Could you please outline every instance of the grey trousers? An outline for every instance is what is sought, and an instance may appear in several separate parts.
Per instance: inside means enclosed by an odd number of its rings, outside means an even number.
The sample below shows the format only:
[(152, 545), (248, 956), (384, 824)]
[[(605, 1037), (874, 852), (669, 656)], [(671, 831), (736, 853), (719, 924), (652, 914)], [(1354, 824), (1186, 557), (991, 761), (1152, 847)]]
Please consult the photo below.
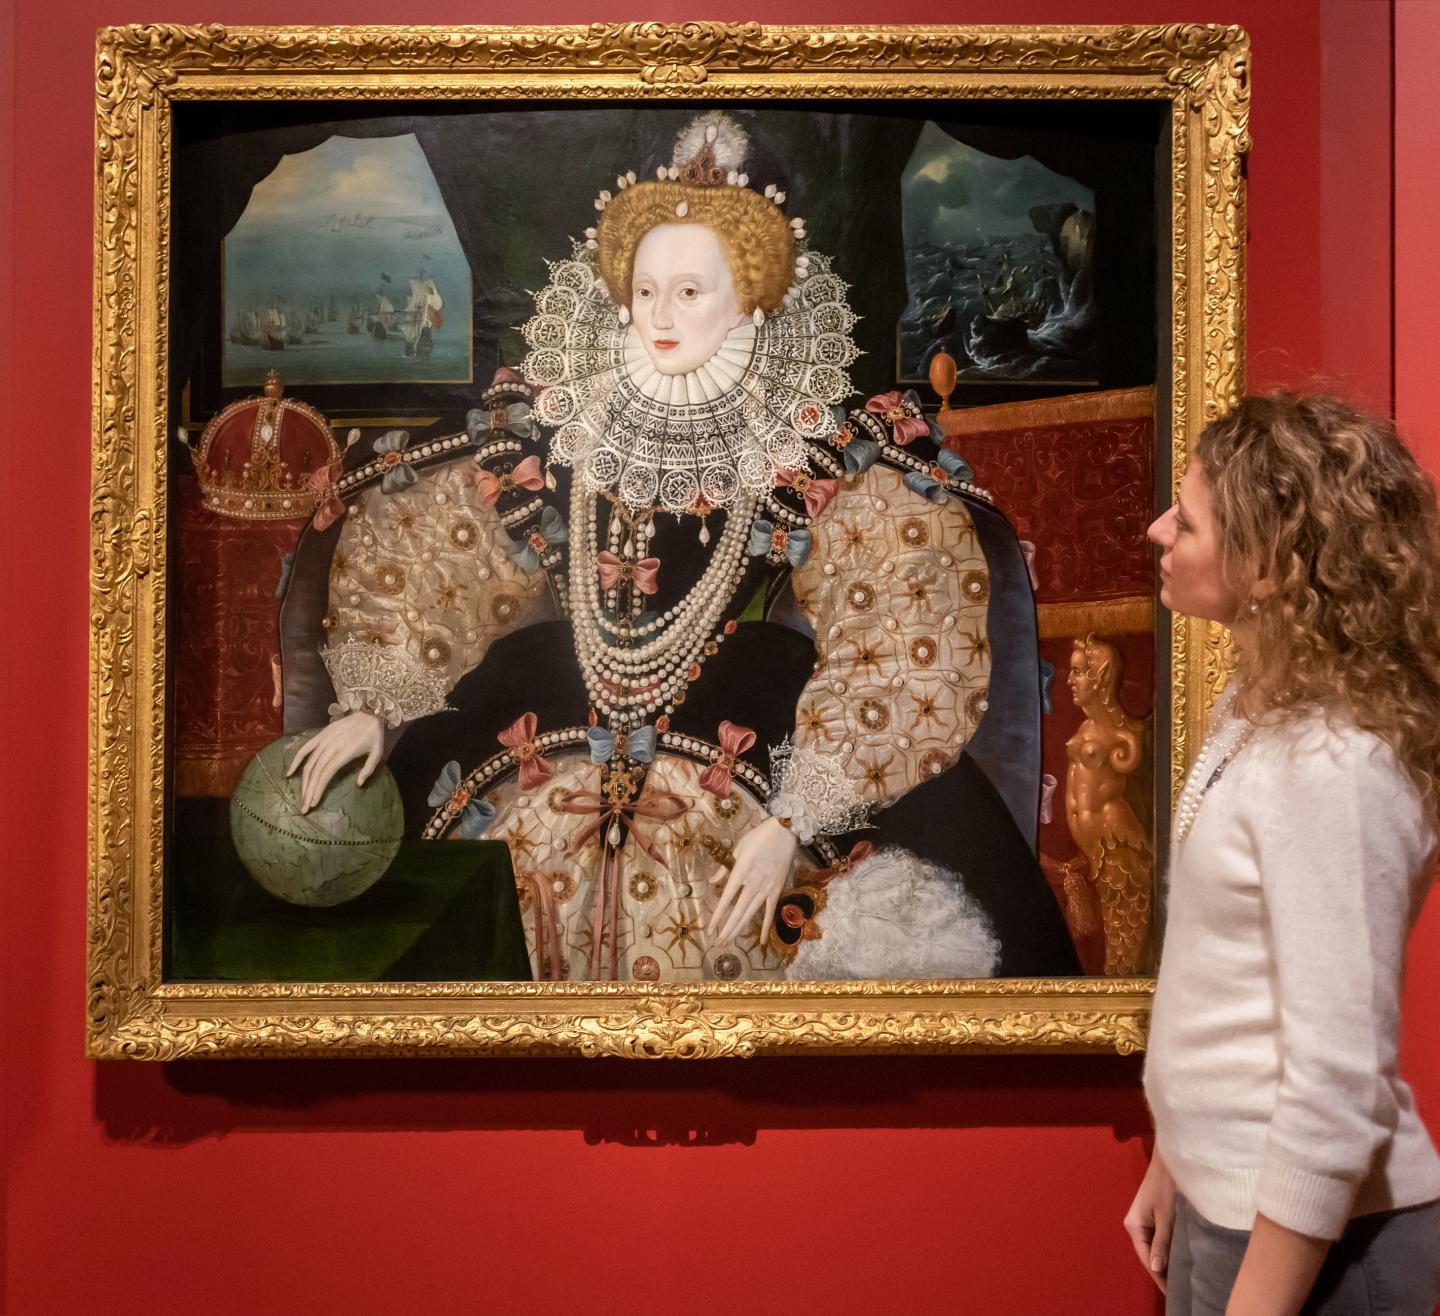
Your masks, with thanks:
[[(1433, 1316), (1440, 1301), (1440, 1201), (1425, 1205), (1353, 1218), (1330, 1250), (1310, 1296), (1302, 1310), (1302, 1316)], [(1249, 1232), (1218, 1227), (1201, 1216), (1182, 1196), (1177, 1196), (1167, 1280), (1166, 1316), (1222, 1316), (1249, 1240)]]

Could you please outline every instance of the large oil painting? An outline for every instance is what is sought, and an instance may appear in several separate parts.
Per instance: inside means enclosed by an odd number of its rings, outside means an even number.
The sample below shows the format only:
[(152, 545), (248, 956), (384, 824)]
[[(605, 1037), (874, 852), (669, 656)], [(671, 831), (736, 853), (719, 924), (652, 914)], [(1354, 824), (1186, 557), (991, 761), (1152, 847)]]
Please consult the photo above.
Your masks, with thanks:
[[(450, 103), (199, 99), (172, 106), (175, 194), (208, 202), (174, 207), (167, 309), (164, 868), (152, 961), (174, 999), (338, 992), (498, 1001), (651, 1000), (693, 1014), (709, 992), (939, 991), (1023, 982), (1130, 989), (1154, 969), (1178, 681), (1143, 529), (1170, 492), (1171, 198), (1159, 187), (1176, 143), (1168, 101), (845, 100)], [(585, 1049), (568, 1020), (524, 1049)]]

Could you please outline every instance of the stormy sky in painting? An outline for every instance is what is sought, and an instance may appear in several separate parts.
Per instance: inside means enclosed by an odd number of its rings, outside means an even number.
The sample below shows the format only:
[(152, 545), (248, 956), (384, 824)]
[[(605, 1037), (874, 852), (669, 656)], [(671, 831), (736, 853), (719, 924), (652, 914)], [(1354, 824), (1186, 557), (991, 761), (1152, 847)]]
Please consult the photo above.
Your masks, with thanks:
[(932, 123), (926, 123), (902, 180), (906, 243), (944, 245), (972, 243), (981, 238), (1006, 237), (1035, 232), (1027, 214), (1032, 206), (1069, 202), (1093, 212), (1094, 193), (1072, 179), (1049, 170), (1029, 156), (1007, 161), (986, 154), (955, 140)]

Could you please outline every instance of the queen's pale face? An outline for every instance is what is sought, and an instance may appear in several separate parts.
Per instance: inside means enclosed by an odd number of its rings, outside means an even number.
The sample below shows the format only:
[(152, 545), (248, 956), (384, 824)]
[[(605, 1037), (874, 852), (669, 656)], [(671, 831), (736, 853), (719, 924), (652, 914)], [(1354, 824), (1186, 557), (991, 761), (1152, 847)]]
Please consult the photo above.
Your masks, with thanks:
[(724, 246), (713, 230), (701, 224), (662, 224), (647, 232), (636, 250), (632, 280), (632, 318), (643, 343), (657, 369), (668, 376), (688, 373), (709, 361), (719, 349), (729, 332), (744, 320)]

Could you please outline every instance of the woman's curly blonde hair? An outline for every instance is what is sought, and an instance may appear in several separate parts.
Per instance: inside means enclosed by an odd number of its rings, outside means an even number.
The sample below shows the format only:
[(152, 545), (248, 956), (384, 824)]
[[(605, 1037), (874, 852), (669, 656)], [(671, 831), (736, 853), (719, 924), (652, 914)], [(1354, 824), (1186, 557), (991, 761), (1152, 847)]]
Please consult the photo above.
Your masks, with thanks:
[[(776, 205), (749, 188), (736, 186), (695, 187), (678, 182), (645, 182), (621, 191), (602, 212), (596, 234), (600, 273), (615, 303), (629, 307), (632, 299), (632, 277), (636, 250), (646, 234), (661, 224), (703, 224), (716, 233), (725, 249), (741, 309), (748, 315), (758, 308), (768, 312), (777, 309), (794, 280), (794, 235), (788, 220)], [(675, 213), (682, 202), (686, 208), (684, 216)]]
[(1250, 630), (1238, 672), (1252, 713), (1283, 712), (1318, 703), (1386, 741), (1416, 786), (1430, 815), (1440, 821), (1440, 524), (1433, 485), (1386, 419), (1363, 412), (1332, 396), (1278, 393), (1248, 398), (1202, 432), (1195, 452), (1211, 487), (1213, 511), (1225, 561), (1243, 565), (1241, 585), (1250, 595), (1242, 607)]

